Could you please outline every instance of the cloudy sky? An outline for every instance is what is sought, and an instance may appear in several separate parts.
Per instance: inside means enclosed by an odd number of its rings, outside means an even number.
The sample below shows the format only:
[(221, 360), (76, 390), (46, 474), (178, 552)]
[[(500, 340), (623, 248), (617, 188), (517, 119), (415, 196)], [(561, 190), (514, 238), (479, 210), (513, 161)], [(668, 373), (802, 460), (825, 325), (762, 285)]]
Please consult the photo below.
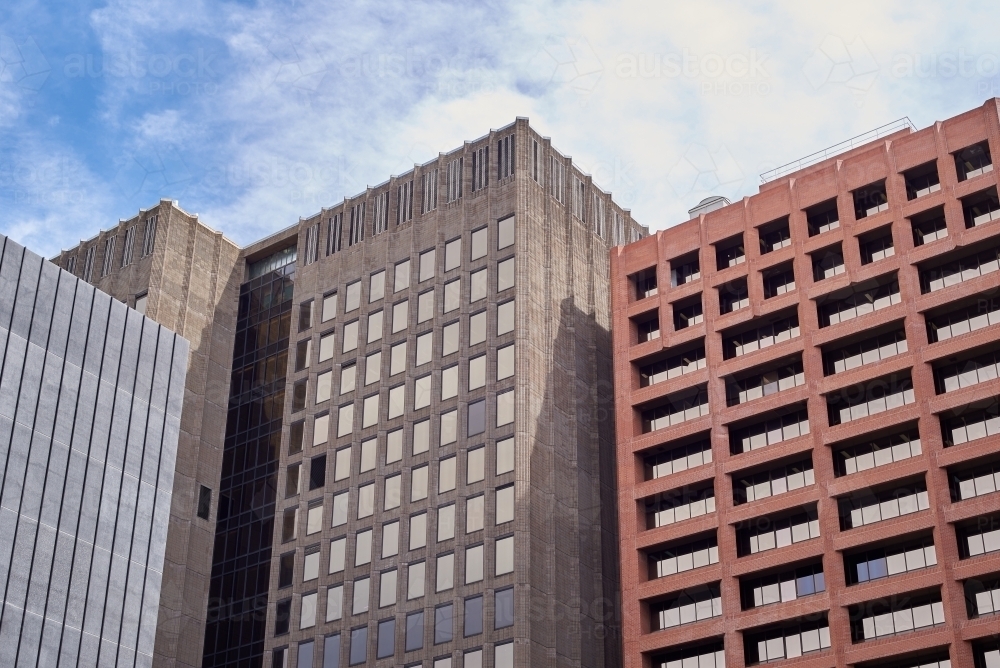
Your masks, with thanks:
[(1000, 4), (875, 0), (743, 2), (554, 2), (547, 0), (466, 2), (293, 2), (104, 1), (5, 0), (0, 18), (0, 231), (49, 256), (167, 197), (242, 244), (251, 241), (454, 148), (522, 115), (653, 230), (684, 221), (687, 209), (711, 193), (736, 198), (756, 193), (760, 173), (906, 116), (918, 129), (1000, 96)]

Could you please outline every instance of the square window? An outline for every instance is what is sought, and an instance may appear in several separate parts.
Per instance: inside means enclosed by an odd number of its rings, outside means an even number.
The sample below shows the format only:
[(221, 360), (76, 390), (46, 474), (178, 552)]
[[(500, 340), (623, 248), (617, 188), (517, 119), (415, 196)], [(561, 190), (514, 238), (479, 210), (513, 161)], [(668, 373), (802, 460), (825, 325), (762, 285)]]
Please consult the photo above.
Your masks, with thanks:
[(471, 239), (471, 251), (470, 260), (474, 261), (487, 255), (488, 249), (488, 228), (484, 227), (472, 232)]
[(514, 286), (515, 282), (515, 258), (509, 258), (509, 259), (499, 262), (497, 266), (497, 292), (502, 292)]
[(485, 504), (483, 495), (477, 495), (466, 500), (466, 533), (472, 533), (484, 529)]
[(332, 371), (328, 371), (318, 375), (316, 379), (316, 392), (315, 403), (319, 404), (329, 400), (331, 398), (332, 386)]
[(433, 332), (429, 332), (417, 336), (416, 345), (415, 366), (419, 367), (431, 361), (432, 357), (432, 342)]
[(458, 392), (458, 365), (454, 365), (442, 370), (441, 395), (441, 400), (446, 400), (457, 396)]
[(390, 376), (402, 373), (406, 368), (406, 361), (407, 341), (402, 342), (392, 346), (390, 349)]
[(311, 458), (310, 463), (310, 491), (325, 486), (326, 468), (326, 454)]
[(445, 326), (442, 333), (442, 356), (448, 356), (458, 351), (459, 347), (460, 322), (456, 321)]
[(485, 432), (485, 423), (486, 419), (485, 412), (485, 400), (480, 400), (468, 404), (468, 436), (471, 437)]
[(384, 510), (390, 510), (399, 507), (401, 496), (401, 474), (397, 474), (385, 478), (384, 485)]
[(329, 573), (332, 574), (342, 572), (345, 567), (346, 545), (346, 538), (339, 538), (331, 541), (329, 567)]
[(347, 446), (336, 451), (335, 460), (335, 471), (334, 478), (336, 482), (350, 477), (351, 457), (351, 447)]
[(514, 607), (513, 603), (513, 587), (508, 589), (500, 590), (495, 593), (495, 629), (505, 628), (513, 625), (513, 611)]
[(394, 556), (398, 554), (399, 521), (383, 524), (382, 531), (382, 542), (381, 557), (386, 558)]
[(380, 573), (379, 607), (381, 608), (390, 606), (396, 603), (397, 570), (391, 570)]
[(296, 348), (296, 359), (295, 370), (300, 371), (309, 367), (311, 347), (312, 339), (307, 339), (297, 343)]
[(370, 563), (372, 551), (372, 530), (359, 531), (356, 535), (356, 548), (355, 561), (354, 565), (358, 566)]
[(371, 516), (374, 511), (374, 507), (375, 487), (374, 483), (370, 483), (359, 488), (358, 501), (358, 513), (357, 518), (360, 519)]
[(409, 550), (415, 550), (426, 546), (426, 521), (427, 517), (426, 513), (421, 513), (410, 517), (409, 532)]
[(335, 338), (335, 332), (330, 332), (320, 337), (319, 358), (318, 362), (323, 362), (332, 358), (334, 354)]
[(360, 307), (361, 293), (361, 281), (356, 281), (346, 286), (345, 313), (349, 313), (355, 311)]
[(408, 567), (408, 576), (407, 599), (412, 600), (424, 596), (425, 578), (425, 562), (411, 563)]
[(500, 336), (514, 330), (515, 320), (515, 310), (514, 306), (515, 302), (512, 300), (498, 305), (497, 310), (497, 335)]
[(439, 493), (442, 493), (454, 490), (456, 485), (456, 464), (457, 458), (452, 456), (439, 460)]
[(381, 340), (383, 332), (383, 311), (377, 311), (377, 312), (369, 314), (368, 318), (367, 339), (367, 343), (372, 343), (376, 341)]
[[(394, 646), (395, 634), (395, 619), (391, 618), (379, 622), (378, 627), (378, 634), (376, 652), (376, 658), (380, 659), (393, 656), (395, 652)], [(393, 572), (393, 579), (394, 581), (395, 572)]]
[(354, 391), (356, 383), (356, 364), (351, 364), (346, 366), (341, 366), (340, 390), (340, 394), (343, 395)]
[(421, 283), (434, 277), (435, 273), (435, 248), (419, 254), (419, 281)]
[(299, 480), (300, 464), (296, 463), (288, 466), (286, 473), (285, 497), (288, 498), (299, 494)]
[(514, 500), (514, 485), (509, 485), (496, 490), (496, 524), (499, 525), (508, 522), (513, 521), (515, 505)]
[(346, 353), (357, 349), (358, 341), (359, 321), (356, 320), (344, 325), (344, 339), (342, 352)]
[(514, 470), (514, 436), (497, 442), (497, 475), (504, 473), (509, 473)]
[(508, 536), (505, 538), (498, 538), (496, 544), (496, 575), (503, 575), (514, 572), (514, 536)]
[[(447, 604), (435, 608), (435, 619), (434, 640), (435, 644), (439, 644), (452, 641), (453, 636), (453, 626), (454, 622), (453, 615), (453, 604)], [(441, 559), (439, 556), (439, 565)]]
[(338, 301), (336, 292), (324, 295), (322, 309), (322, 322), (327, 322), (335, 317), (336, 315)]
[(469, 338), (469, 345), (473, 346), (486, 341), (487, 319), (487, 313), (484, 311), (471, 315), (469, 321), (470, 325)]
[(349, 656), (349, 665), (358, 665), (367, 662), (367, 646), (368, 642), (367, 635), (368, 627), (366, 626), (351, 630), (351, 641)]
[(280, 556), (279, 561), (279, 574), (278, 587), (281, 588), (291, 586), (293, 582), (294, 568), (295, 552), (291, 552)]
[(454, 585), (454, 553), (441, 555), (437, 556), (436, 571), (436, 584), (435, 591), (440, 592), (452, 589)]
[[(317, 594), (315, 592), (308, 594), (304, 594), (301, 599), (300, 620), (300, 629), (310, 628), (315, 626), (316, 616), (316, 602)], [(300, 655), (303, 649), (300, 646)]]
[(396, 264), (394, 270), (394, 293), (397, 293), (409, 287), (410, 273), (410, 262), (408, 259)]
[(450, 271), (460, 266), (461, 262), (461, 253), (462, 239), (460, 237), (446, 243), (445, 250), (445, 272)]
[(457, 440), (457, 409), (443, 413), (440, 418), (440, 445), (443, 446), (453, 443)]
[(510, 377), (514, 375), (515, 365), (514, 344), (497, 349), (497, 381), (502, 380)]
[(488, 293), (488, 275), (486, 268), (470, 273), (470, 303), (475, 303), (485, 298)]
[(514, 390), (509, 391), (498, 394), (496, 398), (497, 402), (496, 424), (497, 428), (514, 422)]
[(347, 523), (348, 519), (349, 503), (349, 492), (345, 492), (337, 494), (333, 497), (333, 506), (331, 527), (341, 526)]
[(478, 482), (484, 480), (485, 476), (485, 457), (486, 449), (481, 447), (467, 451), (467, 484)]
[(328, 441), (329, 429), (329, 424), (330, 418), (328, 413), (316, 416), (314, 423), (313, 445), (314, 447), (325, 443)]
[(365, 372), (365, 386), (378, 382), (381, 376), (381, 352), (376, 352), (366, 357)]
[(405, 411), (405, 384), (390, 388), (388, 396), (388, 406), (387, 419), (391, 420), (403, 415)]
[(297, 535), (297, 525), (298, 507), (290, 508), (284, 510), (282, 520), (282, 542), (287, 542), (295, 539)]
[(419, 324), (427, 321), (433, 318), (434, 314), (434, 290), (432, 289), (421, 293), (418, 297), (418, 308), (417, 323)]
[(483, 544), (466, 548), (465, 553), (465, 584), (470, 584), (483, 581)]
[(412, 442), (412, 454), (415, 455), (428, 451), (430, 438), (430, 422), (428, 418), (419, 422), (414, 423), (413, 427)]
[[(327, 593), (327, 597), (326, 622), (338, 620), (342, 618), (343, 608), (343, 585), (339, 585), (328, 588)], [(329, 646), (325, 649), (329, 650)]]
[(304, 421), (298, 421), (290, 425), (289, 432), (289, 439), (288, 454), (291, 455), (301, 452), (304, 438)]
[[(481, 595), (469, 598), (464, 601), (464, 636), (467, 637), (482, 633), (483, 629), (483, 597)], [(478, 663), (478, 667), (481, 668), (481, 650), (465, 651), (465, 664), (464, 668), (471, 668), (469, 661), (470, 655), (477, 654)]]
[(417, 611), (406, 616), (405, 647), (406, 652), (418, 650), (423, 648), (423, 611)]
[(359, 473), (364, 473), (375, 469), (377, 456), (377, 438), (372, 438), (361, 442), (361, 452)]
[(353, 430), (353, 422), (354, 404), (348, 404), (339, 408), (338, 427), (337, 438), (350, 434)]
[(471, 391), (485, 386), (486, 376), (486, 355), (480, 355), (469, 360), (469, 380), (468, 389)]
[[(397, 429), (388, 433), (386, 439), (386, 464), (393, 463), (402, 459), (403, 447), (403, 429)], [(392, 391), (390, 389), (390, 405), (391, 403), (391, 395)]]
[(313, 319), (313, 310), (312, 308), (313, 304), (312, 299), (308, 301), (304, 302), (300, 305), (299, 316), (299, 331), (305, 331), (312, 327)]
[(443, 312), (448, 313), (457, 309), (460, 307), (461, 283), (461, 279), (456, 279), (445, 284), (444, 289), (444, 295)]
[(515, 217), (512, 215), (498, 221), (498, 240), (497, 249), (501, 250), (515, 244)]
[(437, 542), (441, 542), (453, 539), (455, 535), (455, 504), (449, 504), (438, 509), (437, 514)]
[(414, 380), (414, 410), (418, 410), (429, 406), (431, 401), (431, 386), (432, 376), (428, 375)]
[(353, 581), (354, 587), (352, 607), (352, 615), (356, 615), (368, 611), (369, 607), (370, 589), (370, 582), (369, 578), (364, 578)]
[(411, 501), (417, 501), (426, 498), (428, 493), (428, 466), (424, 465), (411, 470)]
[(303, 378), (303, 380), (296, 382), (293, 387), (292, 411), (297, 412), (302, 410), (305, 408), (308, 380)]
[(379, 404), (380, 395), (376, 394), (365, 398), (363, 404), (362, 429), (367, 428), (378, 424)]
[(393, 305), (392, 320), (392, 334), (405, 330), (408, 324), (408, 301), (404, 300)]
[(370, 275), (370, 280), (369, 303), (373, 303), (383, 298), (385, 293), (385, 271), (383, 270)]

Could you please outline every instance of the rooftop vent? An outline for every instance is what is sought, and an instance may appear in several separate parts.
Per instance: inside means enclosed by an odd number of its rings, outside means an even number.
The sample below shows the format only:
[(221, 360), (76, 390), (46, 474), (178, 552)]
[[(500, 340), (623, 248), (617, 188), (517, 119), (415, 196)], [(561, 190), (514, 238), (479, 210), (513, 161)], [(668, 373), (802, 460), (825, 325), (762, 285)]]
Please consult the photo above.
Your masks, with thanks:
[(732, 203), (727, 198), (720, 196), (711, 196), (704, 199), (697, 205), (688, 211), (689, 215), (689, 219), (693, 219), (699, 216), (724, 207)]

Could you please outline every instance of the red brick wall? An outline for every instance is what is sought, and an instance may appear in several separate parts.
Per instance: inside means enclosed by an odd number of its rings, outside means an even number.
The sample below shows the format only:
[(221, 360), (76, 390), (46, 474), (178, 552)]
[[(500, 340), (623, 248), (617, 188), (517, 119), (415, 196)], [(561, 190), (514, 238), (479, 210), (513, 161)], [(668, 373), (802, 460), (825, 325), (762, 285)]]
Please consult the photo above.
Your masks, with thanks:
[[(998, 633), (997, 618), (968, 619), (961, 580), (1000, 571), (1000, 553), (959, 561), (953, 522), (1000, 510), (1000, 493), (953, 503), (948, 490), (946, 467), (1000, 451), (996, 436), (944, 449), (938, 413), (1000, 394), (1000, 378), (940, 396), (935, 393), (932, 362), (1000, 339), (1000, 324), (939, 343), (928, 344), (923, 312), (968, 296), (998, 289), (1000, 272), (922, 295), (917, 264), (985, 240), (1000, 240), (1000, 220), (966, 230), (960, 197), (997, 185), (996, 171), (959, 183), (952, 152), (988, 139), (994, 164), (1000, 155), (999, 100), (992, 99), (979, 108), (917, 132), (900, 132), (762, 186), (761, 193), (621, 248), (611, 257), (624, 652), (626, 668), (650, 667), (652, 655), (665, 648), (702, 639), (724, 637), (728, 668), (744, 666), (742, 631), (827, 610), (833, 647), (788, 663), (797, 666), (844, 666), (926, 648), (949, 646), (953, 666), (972, 666), (971, 640)], [(940, 586), (946, 625), (858, 644), (851, 643), (847, 606), (887, 596)], [(933, 530), (938, 566), (846, 588), (842, 550), (921, 530)], [(925, 475), (931, 509), (841, 532), (836, 497), (851, 491)], [(840, 478), (834, 476), (832, 445), (879, 429), (917, 419), (923, 454), (913, 458)], [(818, 555), (822, 556), (827, 592), (795, 601), (741, 611), (738, 577)], [(822, 538), (737, 559), (734, 523), (810, 503), (818, 504)], [(912, 374), (916, 403), (831, 428), (824, 394), (903, 370)], [(824, 376), (821, 347), (880, 324), (904, 319), (909, 352), (835, 375)], [(740, 506), (733, 507), (733, 473), (796, 453), (812, 455), (816, 485)], [(811, 434), (736, 456), (730, 454), (728, 425), (801, 401), (807, 401)], [(902, 302), (847, 322), (820, 328), (815, 300), (847, 286), (897, 272)], [(651, 634), (646, 600), (712, 581), (721, 582), (723, 616)], [(801, 354), (807, 384), (726, 408), (725, 377), (792, 354)], [(719, 564), (648, 581), (645, 550), (717, 527)], [(641, 501), (657, 493), (711, 480), (715, 482), (716, 513), (646, 531)], [(801, 335), (771, 347), (724, 361), (721, 331), (789, 307), (797, 307)], [(713, 463), (650, 481), (643, 481), (642, 452), (711, 429)], [(636, 405), (707, 382), (711, 414), (643, 435)], [(704, 337), (707, 368), (640, 389), (636, 361)], [(909, 216), (944, 205), (949, 237), (914, 248)], [(941, 190), (907, 202), (903, 171), (936, 158)], [(889, 210), (855, 221), (852, 190), (885, 178)], [(895, 255), (862, 266), (858, 235), (891, 225)], [(839, 242), (843, 247), (845, 273), (815, 282), (809, 253)], [(797, 285), (794, 291), (765, 300), (760, 271), (791, 260)], [(836, 196), (841, 227), (809, 237), (805, 208)], [(761, 256), (756, 227), (788, 215), (792, 245)], [(717, 287), (742, 276), (748, 278), (751, 307), (720, 315)], [(671, 304), (701, 292), (705, 322), (674, 332)], [(747, 261), (718, 272), (713, 243), (743, 232)], [(701, 278), (671, 289), (669, 260), (699, 250)], [(661, 338), (637, 345), (630, 318), (659, 311)], [(628, 276), (655, 266), (659, 294), (638, 301)]]

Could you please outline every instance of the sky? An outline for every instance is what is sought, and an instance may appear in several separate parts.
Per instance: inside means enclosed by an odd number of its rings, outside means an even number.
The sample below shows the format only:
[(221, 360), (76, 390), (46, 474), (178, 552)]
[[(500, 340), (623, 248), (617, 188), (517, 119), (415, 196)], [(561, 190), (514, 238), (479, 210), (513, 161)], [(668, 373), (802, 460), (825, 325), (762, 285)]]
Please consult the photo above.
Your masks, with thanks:
[(757, 193), (761, 173), (907, 116), (918, 129), (1000, 97), (1000, 3), (903, 0), (777, 1), (556, 2), (552, 0), (455, 2), (417, 0), (370, 2), (144, 0), (140, 2), (104, 1), (5, 0), (0, 10), (0, 232), (49, 257), (167, 198), (244, 245), (389, 179), (522, 116), (652, 231), (685, 221), (688, 209), (710, 194), (736, 199)]

